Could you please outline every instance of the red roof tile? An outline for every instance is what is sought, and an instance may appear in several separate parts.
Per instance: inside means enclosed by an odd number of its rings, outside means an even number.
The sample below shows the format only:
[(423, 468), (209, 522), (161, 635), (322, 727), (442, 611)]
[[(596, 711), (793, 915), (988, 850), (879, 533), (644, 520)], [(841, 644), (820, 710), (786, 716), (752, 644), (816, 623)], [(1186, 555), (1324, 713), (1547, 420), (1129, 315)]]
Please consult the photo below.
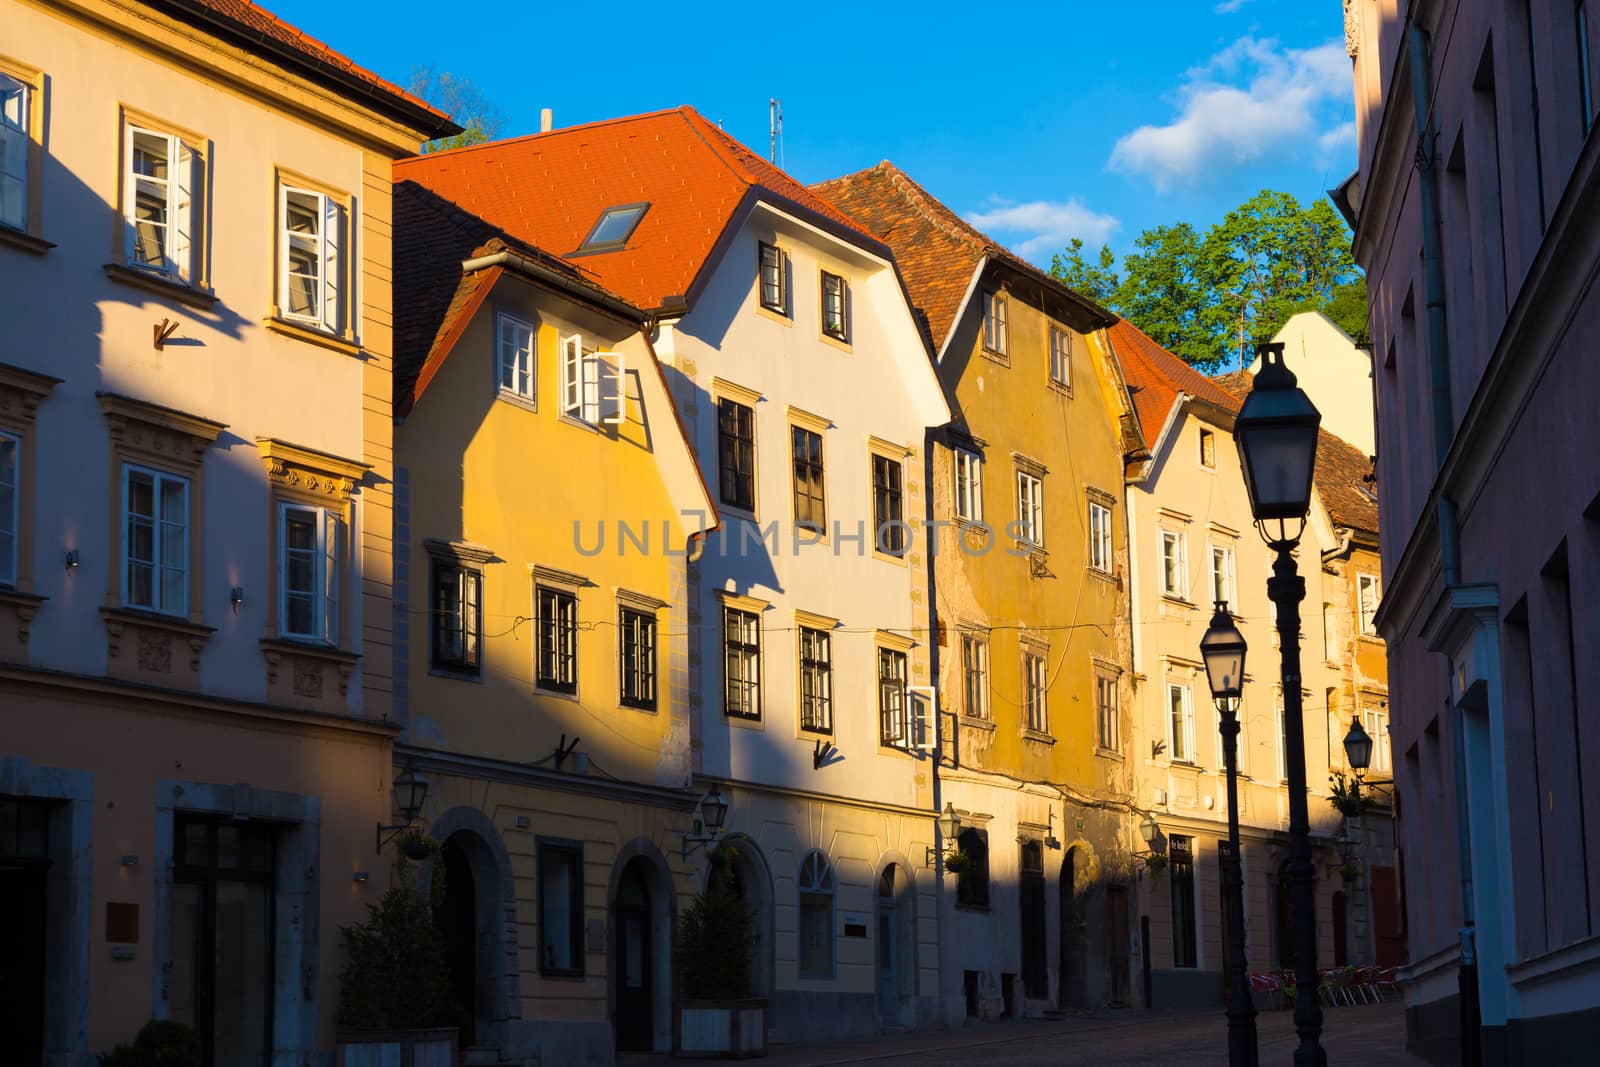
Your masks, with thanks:
[(688, 106), (419, 156), (396, 163), (395, 180), (412, 181), (470, 212), (514, 238), (567, 257), (574, 253), (607, 207), (643, 202), (651, 204), (622, 250), (570, 257), (587, 276), (643, 308), (661, 307), (668, 297), (688, 295), (722, 233), (752, 188), (800, 207), (853, 237), (879, 244), (837, 209), (715, 127)]
[(311, 62), (364, 83), (378, 94), (433, 116), (436, 135), (443, 135), (460, 130), (450, 117), (430, 104), (357, 64), (345, 56), (248, 0), (183, 0), (175, 4), (150, 4), (168, 9), (175, 6), (180, 12), (218, 23), (262, 44), (284, 48)]
[(1108, 335), (1128, 386), (1136, 410), (1145, 447), (1152, 449), (1180, 392), (1233, 412), (1238, 412), (1241, 401), (1161, 346), (1127, 320), (1121, 319), (1109, 328)]
[(933, 352), (939, 353), (960, 310), (978, 262), (986, 256), (1046, 284), (1086, 308), (1106, 325), (1114, 317), (966, 222), (891, 163), (886, 160), (872, 168), (813, 185), (812, 189), (839, 207), (892, 249), (913, 303), (919, 312)]

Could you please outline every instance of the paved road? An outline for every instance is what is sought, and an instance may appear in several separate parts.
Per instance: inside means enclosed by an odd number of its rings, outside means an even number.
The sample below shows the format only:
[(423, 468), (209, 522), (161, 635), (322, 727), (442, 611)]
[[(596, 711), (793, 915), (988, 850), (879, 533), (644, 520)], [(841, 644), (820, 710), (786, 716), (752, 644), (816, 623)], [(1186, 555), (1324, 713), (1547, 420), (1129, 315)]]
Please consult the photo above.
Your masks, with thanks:
[[(775, 1049), (765, 1067), (823, 1067), (846, 1064), (885, 1067), (970, 1067), (974, 1064), (1020, 1067), (1226, 1067), (1226, 1022), (1219, 1013), (1174, 1015), (1116, 1012), (1045, 1023), (1000, 1023), (948, 1031), (901, 1035), (838, 1045)], [(1395, 1001), (1379, 1005), (1324, 1009), (1324, 1044), (1331, 1064), (1365, 1067), (1425, 1067), (1424, 1061), (1405, 1054), (1403, 1005)], [(1290, 1066), (1296, 1039), (1288, 1012), (1268, 1011), (1257, 1019), (1261, 1067)]]

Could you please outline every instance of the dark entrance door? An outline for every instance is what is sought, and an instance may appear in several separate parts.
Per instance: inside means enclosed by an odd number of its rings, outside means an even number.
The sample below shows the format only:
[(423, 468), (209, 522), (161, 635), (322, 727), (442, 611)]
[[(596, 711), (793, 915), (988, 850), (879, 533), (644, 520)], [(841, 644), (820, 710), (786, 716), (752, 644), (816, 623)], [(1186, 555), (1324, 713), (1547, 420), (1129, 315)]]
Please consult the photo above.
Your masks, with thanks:
[(460, 1028), (460, 1045), (465, 1048), (475, 1044), (475, 1024), (477, 1016), (477, 943), (476, 892), (470, 862), (459, 836), (454, 834), (441, 845), (445, 891), (434, 911), (434, 923), (444, 939), (451, 1002), (456, 1006)]
[(1087, 1007), (1087, 955), (1086, 936), (1087, 926), (1083, 899), (1077, 884), (1081, 874), (1081, 858), (1077, 847), (1067, 851), (1061, 866), (1059, 882), (1060, 983), (1057, 1002), (1063, 1007)]
[(1042, 842), (1030, 839), (1021, 845), (1020, 904), (1021, 965), (1025, 996), (1036, 999), (1049, 997), (1046, 913), (1046, 886), (1043, 868)]
[(1111, 1007), (1126, 1006), (1130, 998), (1129, 916), (1127, 887), (1120, 885), (1106, 887), (1107, 955), (1107, 971), (1110, 983), (1109, 993)]
[(0, 1037), (8, 1056), (14, 1056), (19, 1064), (40, 1064), (43, 1054), (46, 907), (47, 873), (49, 868), (47, 822), (50, 807), (43, 801), (0, 796)]
[(650, 1052), (653, 1048), (653, 1032), (651, 900), (641, 860), (635, 858), (625, 870), (619, 886), (616, 921), (617, 932), (616, 989), (616, 1037), (618, 1050)]
[(1348, 964), (1347, 898), (1343, 891), (1337, 891), (1333, 894), (1331, 907), (1333, 931), (1334, 966), (1342, 967)]
[(1404, 959), (1404, 935), (1399, 919), (1398, 895), (1396, 887), (1395, 867), (1374, 865), (1371, 869), (1370, 888), (1375, 944), (1375, 961), (1380, 967), (1398, 966)]

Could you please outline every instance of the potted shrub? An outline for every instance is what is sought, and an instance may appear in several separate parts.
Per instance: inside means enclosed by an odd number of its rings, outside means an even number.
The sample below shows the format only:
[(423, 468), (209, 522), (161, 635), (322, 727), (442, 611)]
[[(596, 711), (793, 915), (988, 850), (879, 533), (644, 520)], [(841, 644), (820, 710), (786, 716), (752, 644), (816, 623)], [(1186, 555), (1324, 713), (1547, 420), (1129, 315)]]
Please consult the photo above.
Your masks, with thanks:
[(766, 1055), (766, 999), (752, 996), (751, 973), (756, 934), (754, 918), (739, 895), (732, 867), (734, 851), (725, 845), (711, 853), (708, 883), (681, 914), (675, 936), (676, 987), (678, 996), (674, 1006), (673, 1052), (676, 1056), (704, 1058), (736, 1058)]
[(973, 869), (975, 865), (973, 857), (958, 847), (945, 854), (943, 858), (943, 868), (946, 874), (954, 874), (958, 876)]
[[(377, 905), (368, 905), (368, 920), (341, 927), (340, 934), (346, 961), (339, 978), (340, 991), (336, 1020), (339, 1026), (339, 1064), (358, 1062), (376, 1067), (407, 1067), (414, 1063), (455, 1063), (459, 1031), (454, 1024), (457, 1009), (449, 997), (449, 978), (442, 935), (433, 922), (431, 902), (417, 893), (415, 871), (407, 857), (438, 852), (426, 838), (405, 841), (391, 886)], [(442, 896), (443, 863), (434, 862), (432, 890)]]
[(142, 1027), (132, 1044), (120, 1043), (109, 1052), (99, 1056), (100, 1067), (201, 1067), (202, 1055), (200, 1034), (187, 1025), (172, 1020), (151, 1020)]

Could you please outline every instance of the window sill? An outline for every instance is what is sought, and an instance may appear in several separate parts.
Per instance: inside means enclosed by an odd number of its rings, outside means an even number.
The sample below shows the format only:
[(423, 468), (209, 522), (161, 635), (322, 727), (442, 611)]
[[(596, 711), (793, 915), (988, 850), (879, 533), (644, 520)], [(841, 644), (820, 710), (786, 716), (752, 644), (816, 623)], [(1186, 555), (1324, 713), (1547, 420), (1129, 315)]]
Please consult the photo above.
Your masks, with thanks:
[(1185, 597), (1173, 593), (1161, 592), (1161, 599), (1166, 603), (1186, 608), (1193, 609), (1197, 606), (1194, 602)]
[(101, 618), (111, 621), (155, 628), (186, 636), (208, 638), (217, 628), (192, 622), (185, 616), (174, 615), (133, 607), (101, 607)]
[(825, 332), (819, 332), (818, 337), (819, 342), (846, 354), (853, 354), (852, 343), (849, 338), (842, 338), (831, 335)]
[(457, 669), (430, 663), (429, 676), (477, 684), (484, 684), (481, 672), (468, 669)]
[(730, 517), (740, 519), (759, 526), (759, 520), (757, 514), (753, 511), (719, 499), (718, 504), (719, 514), (725, 518)]
[(34, 255), (43, 255), (56, 246), (54, 243), (22, 231), (5, 226), (0, 226), (0, 245), (6, 245)]
[(654, 704), (646, 704), (642, 702), (631, 702), (623, 700), (617, 705), (621, 708), (646, 714), (654, 715), (658, 713), (658, 707)]
[(316, 640), (283, 637), (279, 638), (262, 638), (260, 644), (264, 651), (308, 657), (331, 663), (352, 666), (361, 659), (359, 654), (345, 651), (335, 646)]
[(536, 399), (522, 396), (514, 392), (501, 388), (496, 388), (496, 399), (516, 407), (532, 412), (537, 413), (538, 409)]
[(544, 697), (570, 701), (576, 703), (579, 699), (576, 689), (559, 688), (541, 684), (536, 681), (533, 690), (534, 695)]
[(604, 430), (601, 426), (564, 412), (559, 415), (559, 422), (595, 434), (603, 434)]
[(792, 327), (794, 323), (792, 317), (782, 309), (758, 303), (757, 312), (764, 317), (786, 327)]
[(113, 280), (174, 300), (181, 304), (203, 311), (210, 311), (218, 301), (215, 295), (169, 279), (165, 277), (119, 264), (112, 263), (103, 265), (106, 275)]
[(1380, 646), (1385, 644), (1384, 640), (1379, 634), (1357, 633), (1358, 640), (1372, 645), (1376, 645)]
[(728, 725), (742, 729), (761, 731), (765, 729), (763, 720), (758, 716), (749, 716), (729, 714), (724, 711), (724, 720)]
[(900, 555), (879, 551), (874, 547), (872, 553), (872, 557), (877, 560), (899, 566), (908, 566), (909, 548), (906, 553)]
[(1125, 755), (1120, 751), (1113, 749), (1109, 749), (1099, 745), (1095, 745), (1095, 754), (1097, 757), (1121, 763), (1126, 761)]
[(1010, 355), (985, 347), (980, 350), (982, 356), (992, 362), (1007, 368), (1011, 366)]
[(1117, 575), (1112, 572), (1090, 565), (1086, 569), (1090, 576), (1114, 585), (1120, 588), (1120, 580)]
[(993, 732), (996, 727), (992, 719), (962, 714), (958, 718), (959, 725), (967, 728)]
[(1049, 379), (1047, 384), (1050, 391), (1071, 400), (1073, 395), (1072, 386), (1068, 383), (1064, 383), (1053, 379)]
[(1056, 738), (1047, 733), (1029, 728), (1025, 728), (1022, 732), (1022, 737), (1026, 740), (1044, 744), (1053, 745), (1056, 743)]
[(263, 325), (270, 330), (285, 336), (323, 347), (354, 357), (360, 357), (362, 353), (361, 347), (351, 342), (317, 329), (274, 317), (263, 320)]

